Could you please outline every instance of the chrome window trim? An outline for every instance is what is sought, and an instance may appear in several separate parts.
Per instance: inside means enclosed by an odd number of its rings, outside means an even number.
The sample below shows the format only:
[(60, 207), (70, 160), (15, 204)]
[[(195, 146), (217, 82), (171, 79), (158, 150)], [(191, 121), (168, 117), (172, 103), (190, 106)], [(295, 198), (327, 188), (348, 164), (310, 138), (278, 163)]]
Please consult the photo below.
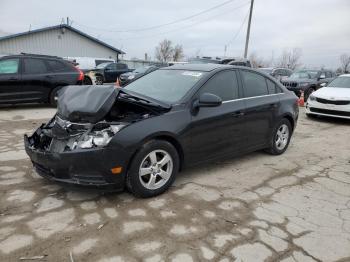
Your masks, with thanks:
[(232, 100), (223, 101), (222, 103), (228, 103), (236, 101), (245, 100), (250, 99), (263, 97), (274, 96), (279, 95), (284, 93), (278, 93), (276, 94), (272, 94), (257, 96), (242, 98), (240, 98)]

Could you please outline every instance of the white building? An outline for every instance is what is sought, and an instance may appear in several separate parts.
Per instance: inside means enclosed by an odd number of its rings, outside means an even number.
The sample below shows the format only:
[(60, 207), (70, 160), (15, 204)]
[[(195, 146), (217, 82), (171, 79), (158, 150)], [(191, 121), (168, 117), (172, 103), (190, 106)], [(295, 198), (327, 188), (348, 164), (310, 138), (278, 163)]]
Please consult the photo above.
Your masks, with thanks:
[(124, 54), (124, 52), (112, 46), (78, 30), (66, 24), (53, 26), (21, 33), (0, 37), (0, 54), (4, 55), (9, 54), (29, 53), (38, 54), (50, 55), (64, 57), (87, 57), (108, 58), (118, 60), (120, 54)]

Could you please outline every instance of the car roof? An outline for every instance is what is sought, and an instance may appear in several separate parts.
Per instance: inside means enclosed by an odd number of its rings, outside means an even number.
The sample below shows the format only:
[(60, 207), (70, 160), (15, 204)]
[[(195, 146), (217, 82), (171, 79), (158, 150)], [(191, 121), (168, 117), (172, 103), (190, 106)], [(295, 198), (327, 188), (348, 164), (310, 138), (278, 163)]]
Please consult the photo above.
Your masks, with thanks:
[(350, 74), (341, 74), (343, 75), (339, 75), (339, 77), (350, 77)]
[(215, 64), (207, 63), (209, 64), (178, 64), (168, 67), (159, 69), (162, 70), (182, 70), (197, 71), (201, 71), (208, 72), (212, 71), (216, 69), (223, 68), (235, 68), (236, 66), (229, 65)]

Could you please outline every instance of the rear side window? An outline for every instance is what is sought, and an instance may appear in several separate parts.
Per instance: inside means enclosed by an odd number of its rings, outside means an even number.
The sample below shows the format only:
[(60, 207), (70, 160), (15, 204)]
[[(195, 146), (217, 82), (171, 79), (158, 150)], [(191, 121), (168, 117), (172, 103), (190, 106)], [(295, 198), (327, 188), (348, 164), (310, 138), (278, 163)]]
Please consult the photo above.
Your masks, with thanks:
[(244, 86), (244, 93), (245, 97), (252, 97), (257, 96), (268, 95), (268, 90), (266, 82), (264, 77), (256, 73), (247, 71), (241, 71), (242, 79)]
[(127, 69), (127, 65), (125, 64), (117, 64), (117, 69)]
[(27, 74), (40, 74), (47, 73), (48, 71), (48, 70), (44, 61), (44, 60), (39, 59), (25, 58), (24, 61), (24, 73)]
[(199, 94), (208, 93), (210, 93), (218, 96), (223, 100), (221, 101), (226, 101), (236, 99), (238, 98), (238, 86), (236, 74), (234, 71), (229, 70), (227, 71), (219, 72), (211, 78), (205, 84), (200, 90)]
[(1, 60), (0, 63), (0, 74), (14, 74), (18, 73), (19, 63), (19, 59), (13, 58), (14, 59), (9, 59)]
[(63, 62), (55, 60), (47, 60), (48, 66), (49, 64), (50, 71), (55, 72), (65, 72), (70, 71), (67, 65), (66, 66)]

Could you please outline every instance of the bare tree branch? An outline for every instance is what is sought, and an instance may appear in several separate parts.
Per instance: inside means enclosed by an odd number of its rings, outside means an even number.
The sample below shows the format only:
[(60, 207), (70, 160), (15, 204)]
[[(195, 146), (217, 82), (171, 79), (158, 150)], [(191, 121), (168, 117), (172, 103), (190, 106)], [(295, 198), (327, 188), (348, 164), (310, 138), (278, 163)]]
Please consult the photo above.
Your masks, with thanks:
[(341, 68), (343, 72), (344, 73), (348, 73), (350, 68), (349, 69), (350, 65), (350, 55), (345, 53), (340, 56)]
[(159, 43), (160, 44), (156, 47), (155, 54), (156, 59), (162, 62), (166, 62), (170, 60), (171, 60), (174, 51), (172, 47), (172, 42), (169, 40), (166, 39)]
[(173, 61), (179, 61), (183, 59), (184, 55), (183, 49), (182, 45), (176, 45), (173, 49)]
[(250, 53), (249, 60), (253, 68), (257, 68), (268, 67), (271, 65), (271, 62), (264, 59), (265, 58), (260, 57), (255, 53), (257, 52)]
[(295, 48), (291, 50), (284, 50), (283, 52), (277, 61), (276, 64), (277, 67), (281, 67), (288, 68), (294, 70), (301, 65), (300, 60), (300, 59), (302, 55), (302, 50), (299, 48)]

